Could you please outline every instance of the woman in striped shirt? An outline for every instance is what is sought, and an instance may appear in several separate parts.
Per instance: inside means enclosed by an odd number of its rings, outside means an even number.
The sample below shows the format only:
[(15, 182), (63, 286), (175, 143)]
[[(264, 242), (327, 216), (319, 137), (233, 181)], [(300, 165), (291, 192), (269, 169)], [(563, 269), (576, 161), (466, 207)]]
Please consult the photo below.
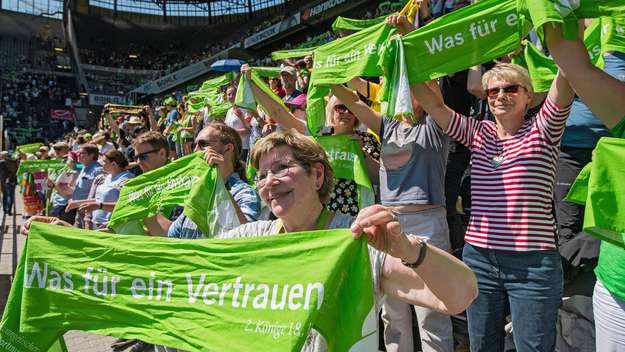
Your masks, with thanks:
[(542, 108), (536, 116), (526, 120), (524, 116), (534, 92), (526, 69), (514, 64), (499, 64), (483, 75), (482, 83), (495, 121), (480, 121), (458, 114), (445, 105), (436, 85), (423, 83), (412, 87), (413, 93), (428, 113), (449, 136), (471, 149), (471, 180), (472, 212), (465, 238), (464, 261), (477, 275), (480, 294), (467, 311), (471, 351), (502, 351), (504, 347), (504, 327), (506, 315), (511, 312), (516, 349), (520, 351), (552, 351), (555, 347), (556, 320), (562, 292), (562, 273), (560, 257), (556, 249), (555, 222), (552, 213), (552, 203), (556, 161), (558, 157), (559, 144), (574, 94), (568, 83), (561, 74), (557, 75)]

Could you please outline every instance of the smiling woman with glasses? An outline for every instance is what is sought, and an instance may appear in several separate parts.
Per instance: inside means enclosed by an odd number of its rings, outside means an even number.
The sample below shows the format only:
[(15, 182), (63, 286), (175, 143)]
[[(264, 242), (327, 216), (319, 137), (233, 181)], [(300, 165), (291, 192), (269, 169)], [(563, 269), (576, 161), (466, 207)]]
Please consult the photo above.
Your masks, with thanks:
[[(428, 246), (421, 239), (404, 234), (396, 215), (388, 208), (378, 205), (362, 209), (356, 218), (350, 215), (330, 212), (325, 207), (334, 184), (333, 172), (323, 148), (313, 139), (291, 130), (273, 133), (259, 140), (252, 149), (251, 162), (258, 171), (259, 178), (258, 183), (260, 196), (278, 219), (271, 221), (258, 221), (242, 225), (219, 236), (220, 238), (257, 237), (302, 231), (342, 228), (351, 228), (353, 238), (358, 239), (364, 234), (369, 243), (369, 254), (376, 297), (376, 309), (379, 309), (384, 295), (399, 297), (408, 303), (431, 307), (448, 314), (463, 310), (476, 295), (475, 278), (468, 268), (458, 260), (441, 250)], [(327, 351), (327, 345), (322, 335), (312, 329), (302, 351)], [(366, 342), (377, 349), (378, 341), (376, 333)]]

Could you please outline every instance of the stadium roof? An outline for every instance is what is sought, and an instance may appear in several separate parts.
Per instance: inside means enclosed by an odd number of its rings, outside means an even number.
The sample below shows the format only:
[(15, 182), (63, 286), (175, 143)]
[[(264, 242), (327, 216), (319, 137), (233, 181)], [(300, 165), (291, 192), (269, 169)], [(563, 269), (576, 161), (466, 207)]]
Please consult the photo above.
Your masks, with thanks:
[[(288, 3), (290, 0), (89, 0), (89, 5), (96, 7), (124, 12), (152, 15), (191, 17), (215, 17), (227, 15), (250, 14), (260, 10)], [(63, 11), (63, 0), (0, 0), (0, 9), (61, 19)]]

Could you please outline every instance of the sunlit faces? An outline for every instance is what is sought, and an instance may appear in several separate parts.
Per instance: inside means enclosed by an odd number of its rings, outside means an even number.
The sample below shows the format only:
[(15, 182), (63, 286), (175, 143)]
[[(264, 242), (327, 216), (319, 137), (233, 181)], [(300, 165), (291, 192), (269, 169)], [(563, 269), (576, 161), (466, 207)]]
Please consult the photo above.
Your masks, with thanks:
[(90, 154), (87, 150), (83, 149), (81, 149), (79, 153), (79, 162), (85, 165), (89, 165), (97, 159), (97, 154), (95, 155)]
[(150, 171), (156, 169), (165, 165), (167, 161), (167, 157), (168, 151), (164, 149), (155, 149), (148, 143), (142, 143), (135, 146), (135, 156), (137, 160), (139, 166), (143, 172)]
[(296, 78), (295, 76), (290, 74), (286, 72), (281, 72), (280, 75), (281, 82), (283, 87), (287, 90), (290, 88), (294, 89), (295, 88)]
[(278, 146), (262, 156), (259, 161), (258, 178), (260, 182), (259, 191), (261, 197), (278, 218), (285, 219), (292, 217), (300, 217), (306, 214), (308, 207), (305, 205), (320, 203), (318, 191), (323, 183), (324, 171), (323, 165), (319, 163), (311, 166), (299, 164), (293, 156), (288, 146)]
[(234, 87), (231, 86), (227, 88), (226, 93), (226, 97), (229, 102), (234, 102), (236, 97), (237, 89)]
[(488, 98), (489, 107), (494, 116), (498, 118), (504, 118), (508, 117), (517, 118), (523, 118), (525, 112), (531, 101), (532, 95), (527, 89), (515, 82), (511, 82), (494, 78), (488, 82), (488, 87), (486, 91)]
[(357, 124), (357, 120), (353, 113), (343, 104), (338, 104), (334, 106), (333, 113), (333, 124), (336, 134), (352, 134)]
[(219, 131), (211, 128), (207, 128), (202, 130), (197, 136), (195, 141), (196, 145), (195, 147), (195, 151), (202, 151), (209, 147), (219, 153), (224, 154), (224, 145), (221, 141)]
[(114, 166), (113, 161), (111, 161), (108, 157), (104, 156), (100, 159), (100, 162), (102, 166), (104, 172), (108, 174), (112, 174), (114, 171)]

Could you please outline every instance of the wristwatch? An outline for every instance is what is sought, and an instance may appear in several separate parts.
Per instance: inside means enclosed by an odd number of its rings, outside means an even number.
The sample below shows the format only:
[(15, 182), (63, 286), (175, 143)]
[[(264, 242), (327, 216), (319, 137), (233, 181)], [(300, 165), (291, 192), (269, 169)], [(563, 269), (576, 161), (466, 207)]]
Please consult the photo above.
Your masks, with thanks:
[(416, 236), (411, 236), (415, 238), (420, 247), (419, 252), (419, 254), (416, 260), (412, 263), (401, 260), (402, 264), (410, 268), (415, 269), (423, 262), (426, 256), (427, 250), (427, 243), (422, 239)]

